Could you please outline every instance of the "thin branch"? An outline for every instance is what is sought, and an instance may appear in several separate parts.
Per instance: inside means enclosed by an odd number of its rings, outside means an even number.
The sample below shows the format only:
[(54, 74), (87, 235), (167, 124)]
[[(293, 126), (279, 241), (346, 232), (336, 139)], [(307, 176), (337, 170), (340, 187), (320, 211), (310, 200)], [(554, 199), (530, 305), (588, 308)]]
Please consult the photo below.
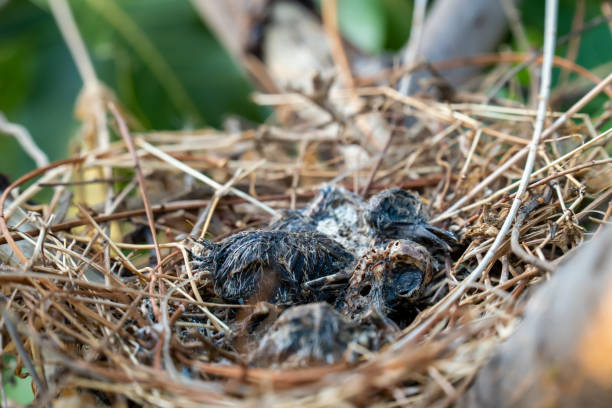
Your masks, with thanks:
[[(142, 148), (153, 155), (210, 186), (216, 190), (221, 190), (224, 186), (176, 159), (145, 141), (142, 139), (137, 139), (136, 143)], [(233, 187), (230, 187), (229, 190), (238, 197), (242, 198), (268, 213), (272, 215), (277, 215), (277, 211), (244, 192)]]
[(468, 153), (464, 164), (460, 172), (458, 181), (460, 184), (464, 180), (471, 161), (473, 157), (479, 142), (482, 132), (480, 129), (477, 129), (473, 138), (470, 149)]
[[(105, 98), (105, 91), (96, 74), (95, 69), (82, 38), (67, 0), (51, 0), (50, 4), (53, 15), (73, 58), (83, 82), (83, 90), (77, 102), (77, 111), (83, 112), (82, 118), (83, 122), (82, 131), (85, 140), (89, 140), (88, 134), (94, 129), (96, 138), (93, 147), (90, 142), (84, 144), (86, 149), (96, 148), (109, 149), (110, 139), (104, 102)], [(104, 203), (105, 213), (110, 213), (111, 203), (110, 198), (113, 194), (113, 186), (110, 184), (105, 186), (106, 194)], [(108, 179), (112, 177), (112, 170), (108, 165), (101, 168), (102, 177)], [(107, 246), (105, 253), (105, 262), (107, 269), (110, 268), (110, 252)]]
[(76, 204), (76, 206), (81, 213), (89, 222), (100, 234), (108, 243), (111, 248), (115, 251), (122, 262), (123, 266), (132, 273), (140, 277), (141, 279), (146, 280), (146, 278), (127, 257), (123, 253), (120, 249), (108, 235), (104, 230), (93, 218), (82, 205)]
[(338, 7), (337, 0), (323, 0), (321, 9), (324, 28), (330, 43), (331, 54), (340, 74), (340, 76), (345, 87), (350, 88), (354, 88), (354, 82), (349, 61), (344, 49), (339, 31), (338, 22)]
[(3, 113), (0, 110), (0, 132), (14, 137), (19, 144), (32, 160), (36, 163), (37, 167), (43, 167), (49, 164), (48, 156), (41, 150), (33, 139), (28, 130), (24, 126), (14, 123), (9, 122)]
[[(410, 67), (415, 66), (417, 58), (419, 54), (421, 46), (424, 28), (424, 24), (427, 6), (427, 0), (416, 0), (414, 3), (411, 29), (410, 34), (410, 47), (407, 48), (402, 58), (402, 65), (405, 67)], [(399, 92), (406, 95), (411, 91), (412, 73), (413, 72), (410, 71), (400, 80), (398, 88)]]
[(85, 45), (80, 35), (69, 6), (66, 0), (50, 0), (49, 5), (60, 30), (75, 62), (80, 75), (86, 87), (98, 83), (98, 79), (95, 70), (87, 52)]
[(365, 185), (362, 190), (360, 195), (365, 198), (374, 180), (380, 166), (391, 144), (393, 139), (394, 133), (395, 132), (391, 131), (388, 136), (387, 141), (373, 167), (369, 175)]
[[(553, 174), (545, 178), (533, 183), (527, 189), (531, 189), (544, 184), (552, 180), (563, 176), (569, 174), (573, 173), (586, 168), (612, 163), (612, 158), (608, 159), (593, 161), (587, 162), (559, 172)], [(514, 194), (510, 197), (514, 197)]]
[[(155, 252), (157, 261), (157, 266), (159, 266), (159, 271), (155, 273), (151, 274), (151, 278), (149, 284), (149, 290), (151, 294), (154, 291), (155, 283), (158, 274), (163, 274), (161, 252), (158, 241), (155, 225), (155, 220), (146, 191), (145, 181), (139, 159), (131, 136), (128, 128), (124, 120), (114, 104), (111, 101), (108, 106), (118, 124), (119, 130), (122, 137), (134, 162), (134, 165), (142, 199), (144, 206), (147, 219), (155, 248)], [(161, 317), (156, 303), (152, 301), (153, 311), (159, 323)], [(160, 279), (159, 284), (160, 293), (164, 294), (164, 285)]]
[[(190, 259), (186, 249), (184, 245), (179, 245), (179, 248), (182, 254), (184, 261), (185, 268), (187, 273), (189, 283), (194, 294), (195, 299), (201, 304), (205, 304), (198, 289), (191, 266)], [(227, 334), (231, 334), (232, 330), (222, 321), (215, 315), (205, 306), (199, 306), (204, 313), (209, 319), (214, 327), (223, 332)]]
[(429, 319), (422, 323), (407, 335), (392, 346), (392, 350), (397, 350), (419, 337), (444, 313), (450, 308), (481, 275), (496, 255), (511, 227), (522, 201), (535, 161), (545, 119), (550, 88), (557, 19), (557, 0), (546, 0), (544, 59), (542, 67), (542, 78), (538, 108), (534, 132), (529, 147), (529, 152), (516, 197), (502, 226), (493, 243), (478, 266), (462, 281), (436, 310)]

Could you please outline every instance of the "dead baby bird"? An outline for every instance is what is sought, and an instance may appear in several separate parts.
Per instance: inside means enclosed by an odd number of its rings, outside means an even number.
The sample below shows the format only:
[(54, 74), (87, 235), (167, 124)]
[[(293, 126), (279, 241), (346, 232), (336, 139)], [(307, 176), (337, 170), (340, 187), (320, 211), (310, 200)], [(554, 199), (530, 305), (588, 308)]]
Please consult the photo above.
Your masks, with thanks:
[[(274, 303), (297, 304), (322, 299), (308, 291), (321, 290), (329, 283), (350, 279), (359, 258), (378, 251), (377, 259), (388, 258), (389, 265), (397, 263), (389, 258), (392, 254), (397, 259), (399, 252), (417, 254), (421, 259), (411, 258), (411, 266), (419, 265), (423, 276), (414, 280), (419, 287), (427, 283), (431, 273), (422, 268), (430, 261), (424, 259), (430, 252), (449, 250), (455, 239), (451, 233), (429, 225), (420, 201), (416, 195), (398, 188), (387, 190), (376, 195), (367, 203), (354, 194), (342, 188), (325, 186), (308, 206), (301, 210), (285, 213), (283, 217), (270, 225), (269, 229), (244, 232), (233, 235), (218, 243), (205, 240), (198, 241), (200, 255), (192, 257), (196, 269), (210, 271), (214, 280), (214, 290), (217, 295), (229, 301), (267, 300)], [(384, 250), (391, 243), (397, 243), (393, 248), (403, 248), (392, 253)]]
[(316, 300), (316, 296), (303, 290), (304, 283), (327, 274), (343, 271), (354, 262), (354, 256), (334, 240), (322, 234), (311, 231), (298, 232), (258, 230), (235, 234), (220, 242), (199, 241), (201, 255), (194, 259), (194, 266), (199, 270), (205, 270), (211, 273), (214, 279), (214, 290), (217, 295), (229, 301), (242, 303), (264, 301), (288, 305), (298, 304)]
[[(383, 191), (366, 202), (356, 195), (342, 188), (326, 186), (304, 209), (287, 212), (266, 229), (235, 234), (218, 243), (199, 241), (201, 255), (193, 258), (194, 268), (209, 272), (213, 278), (215, 294), (229, 301), (247, 302), (266, 301), (286, 306), (293, 306), (325, 301), (334, 306), (335, 311), (309, 308), (289, 309), (293, 326), (313, 321), (313, 316), (295, 320), (299, 310), (308, 314), (323, 312), (330, 316), (340, 315), (350, 323), (344, 324), (344, 320), (337, 320), (339, 331), (349, 330), (344, 337), (353, 338), (353, 326), (365, 328), (382, 324), (387, 332), (396, 328), (389, 315), (411, 309), (430, 281), (437, 264), (433, 254), (448, 252), (456, 241), (452, 233), (429, 225), (420, 200), (415, 194), (396, 188)], [(275, 329), (262, 340), (259, 350), (271, 347), (267, 342), (278, 342), (283, 332), (287, 337), (312, 331), (305, 328), (282, 329), (282, 316), (274, 325)], [(302, 344), (302, 340), (286, 338), (287, 344)], [(381, 342), (368, 342), (372, 348)]]
[(250, 358), (251, 364), (259, 366), (271, 366), (286, 368), (306, 367), (327, 364), (332, 364), (342, 360), (353, 362), (357, 360), (362, 350), (378, 350), (383, 343), (393, 339), (393, 334), (372, 324), (361, 324), (344, 316), (327, 303), (321, 302), (296, 306), (286, 310), (270, 328), (256, 347)]

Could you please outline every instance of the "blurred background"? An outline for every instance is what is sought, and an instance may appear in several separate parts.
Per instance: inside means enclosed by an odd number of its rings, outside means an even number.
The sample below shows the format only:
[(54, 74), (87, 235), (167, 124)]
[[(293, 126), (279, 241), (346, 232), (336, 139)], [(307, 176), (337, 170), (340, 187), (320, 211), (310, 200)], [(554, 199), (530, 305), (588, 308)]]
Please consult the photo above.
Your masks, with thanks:
[[(133, 115), (141, 129), (191, 129), (206, 126), (220, 127), (227, 115), (236, 115), (252, 122), (264, 122), (269, 112), (253, 104), (249, 96), (252, 89), (246, 74), (236, 65), (214, 36), (190, 0), (71, 0), (70, 5), (99, 77)], [(70, 54), (57, 27), (46, 0), (1, 0), (0, 5), (0, 109), (9, 121), (25, 126), (51, 161), (65, 158), (78, 127), (73, 111), (82, 83)], [(413, 0), (340, 0), (338, 6), (340, 29), (348, 43), (365, 55), (378, 56), (387, 55), (401, 48), (409, 36)], [(602, 76), (611, 70), (612, 47), (602, 46), (610, 41), (610, 30), (607, 24), (601, 24), (581, 34), (576, 63)], [(36, 166), (11, 137), (0, 135), (0, 172), (13, 180)], [(536, 48), (542, 45), (544, 1), (522, 1), (519, 9), (529, 42)], [(600, 0), (561, 0), (559, 16), (559, 37), (571, 31), (577, 7), (584, 3), (583, 21), (602, 14)], [(518, 48), (509, 32), (497, 50), (513, 50)], [(564, 56), (568, 53), (567, 44), (557, 48), (557, 54)], [(318, 11), (321, 3), (314, 1), (313, 8)], [(518, 76), (526, 82), (529, 76)]]

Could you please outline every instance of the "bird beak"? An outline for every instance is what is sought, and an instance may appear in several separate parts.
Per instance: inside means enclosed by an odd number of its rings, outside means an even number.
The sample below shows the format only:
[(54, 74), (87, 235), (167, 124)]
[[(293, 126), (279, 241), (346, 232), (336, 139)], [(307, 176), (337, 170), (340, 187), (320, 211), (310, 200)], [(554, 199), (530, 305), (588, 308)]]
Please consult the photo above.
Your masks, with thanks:
[(418, 238), (430, 241), (435, 244), (449, 252), (452, 250), (453, 246), (457, 244), (457, 239), (454, 234), (450, 232), (436, 227), (428, 224), (424, 224), (417, 227), (414, 233), (415, 238)]

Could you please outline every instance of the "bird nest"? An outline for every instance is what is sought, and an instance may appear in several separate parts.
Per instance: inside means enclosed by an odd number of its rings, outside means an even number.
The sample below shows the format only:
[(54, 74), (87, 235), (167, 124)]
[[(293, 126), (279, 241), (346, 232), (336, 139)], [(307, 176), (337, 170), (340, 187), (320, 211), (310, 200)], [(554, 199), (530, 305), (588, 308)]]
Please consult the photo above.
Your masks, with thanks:
[[(566, 114), (549, 110), (526, 193), (510, 233), (495, 247), (490, 261), (484, 258), (504, 224), (517, 189), (532, 136), (536, 112), (508, 100), (490, 100), (477, 93), (454, 94), (451, 102), (403, 95), (388, 87), (365, 87), (338, 91), (319, 79), (311, 92), (256, 96), (256, 102), (277, 109), (278, 122), (255, 127), (229, 120), (227, 130), (130, 133), (121, 109), (111, 102), (107, 103), (111, 142), (96, 149), (87, 149), (87, 139), (102, 119), (85, 114), (82, 147), (73, 157), (29, 173), (6, 187), (0, 203), (3, 263), (0, 274), (3, 315), (2, 351), (18, 356), (17, 375), (31, 375), (38, 402), (73, 399), (111, 405), (194, 406), (448, 406), (458, 400), (497, 345), (515, 330), (531, 287), (548, 276), (571, 250), (581, 244), (609, 215), (610, 180), (608, 116), (594, 118), (578, 113), (579, 103)], [(264, 231), (271, 240), (272, 222), (309, 205), (323, 186), (341, 187), (364, 201), (393, 187), (412, 191), (420, 196), (422, 221), (457, 238), (446, 250), (438, 252), (431, 278), (395, 323), (395, 332), (376, 347), (356, 346), (331, 361), (288, 366), (274, 362), (255, 364), (251, 358), (253, 348), (297, 298), (271, 299), (265, 292), (243, 297), (224, 296), (233, 272), (225, 281), (216, 282), (214, 273), (196, 263), (198, 247), (210, 248), (245, 231)], [(367, 246), (362, 230), (348, 222), (344, 236)], [(276, 236), (271, 254), (282, 259), (282, 250), (301, 251)], [(348, 244), (328, 234), (314, 252)], [(320, 313), (337, 313), (329, 299), (319, 299), (315, 297), (300, 302), (328, 301)], [(362, 330), (354, 320), (342, 318), (347, 330)], [(255, 291), (271, 291), (275, 281), (255, 287)], [(368, 331), (387, 330), (389, 326), (372, 324)], [(324, 314), (318, 324), (329, 324), (331, 317)], [(46, 200), (36, 193), (49, 190)], [(315, 278), (329, 274), (320, 268)], [(473, 275), (483, 261), (485, 269)], [(344, 289), (340, 281), (335, 297)]]

